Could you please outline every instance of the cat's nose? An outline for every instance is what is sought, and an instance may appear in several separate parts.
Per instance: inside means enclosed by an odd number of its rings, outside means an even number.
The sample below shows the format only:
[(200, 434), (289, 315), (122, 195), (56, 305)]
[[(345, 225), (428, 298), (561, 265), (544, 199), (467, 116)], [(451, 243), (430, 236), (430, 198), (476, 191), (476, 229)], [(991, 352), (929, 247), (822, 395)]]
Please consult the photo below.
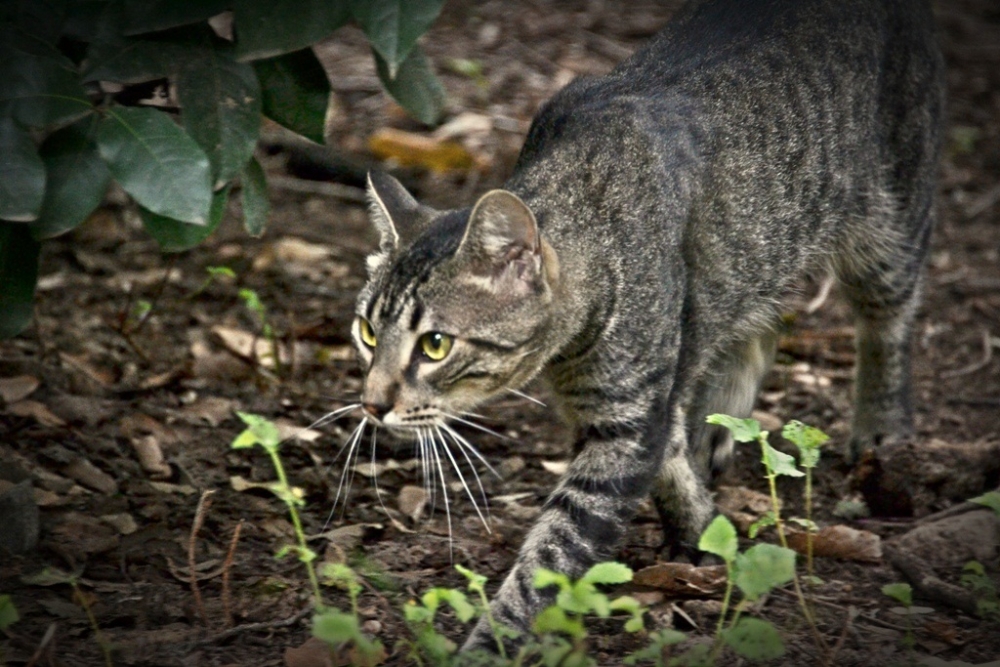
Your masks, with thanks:
[(381, 421), (392, 408), (391, 404), (365, 402), (362, 406), (365, 412)]

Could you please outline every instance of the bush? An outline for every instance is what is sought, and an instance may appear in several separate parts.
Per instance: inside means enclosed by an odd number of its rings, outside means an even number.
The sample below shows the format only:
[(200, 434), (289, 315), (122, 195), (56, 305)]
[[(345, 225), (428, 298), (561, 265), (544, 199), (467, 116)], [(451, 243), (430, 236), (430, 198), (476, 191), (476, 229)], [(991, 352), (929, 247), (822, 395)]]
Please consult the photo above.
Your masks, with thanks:
[(144, 226), (166, 252), (184, 251), (201, 243), (219, 225), (234, 183), (241, 182), (245, 226), (251, 234), (261, 234), (268, 212), (264, 173), (253, 157), (262, 115), (314, 141), (322, 142), (330, 88), (325, 72), (309, 47), (353, 19), (361, 26), (371, 45), (379, 76), (390, 93), (418, 119), (431, 124), (440, 116), (444, 92), (415, 41), (437, 17), (444, 0), (0, 0), (0, 223), (0, 338), (16, 335), (30, 322), (40, 241), (76, 228), (99, 206), (112, 178), (137, 202)]

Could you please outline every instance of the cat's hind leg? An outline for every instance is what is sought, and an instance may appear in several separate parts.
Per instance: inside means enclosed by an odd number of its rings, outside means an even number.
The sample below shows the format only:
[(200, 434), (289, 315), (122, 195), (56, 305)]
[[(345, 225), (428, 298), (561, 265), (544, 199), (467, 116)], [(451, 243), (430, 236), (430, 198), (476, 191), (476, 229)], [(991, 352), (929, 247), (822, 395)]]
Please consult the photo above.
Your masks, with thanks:
[(701, 533), (715, 512), (709, 486), (712, 479), (727, 467), (732, 455), (733, 439), (727, 429), (705, 423), (707, 415), (721, 413), (740, 418), (749, 417), (762, 380), (772, 365), (777, 336), (773, 329), (769, 329), (734, 344), (716, 358), (698, 384), (687, 408), (679, 409), (671, 439), (653, 491), (653, 499), (659, 513), (664, 531), (664, 546), (672, 557), (698, 558), (697, 544)]
[[(853, 461), (862, 453), (888, 441), (911, 436), (913, 429), (913, 413), (911, 367), (911, 346), (922, 283), (923, 267), (932, 221), (929, 206), (914, 225), (909, 225), (909, 233), (881, 234), (858, 251), (859, 242), (854, 241), (855, 252), (837, 267), (843, 290), (853, 309), (856, 327), (855, 340), (857, 354), (852, 429), (848, 458)], [(868, 227), (892, 228), (883, 221), (873, 221)]]

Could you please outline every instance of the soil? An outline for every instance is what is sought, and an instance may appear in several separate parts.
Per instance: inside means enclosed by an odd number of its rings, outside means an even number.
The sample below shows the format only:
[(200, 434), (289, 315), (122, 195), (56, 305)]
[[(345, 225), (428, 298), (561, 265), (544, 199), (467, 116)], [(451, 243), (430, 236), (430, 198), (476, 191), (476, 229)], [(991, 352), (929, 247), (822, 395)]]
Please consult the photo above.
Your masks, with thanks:
[[(0, 636), (0, 664), (103, 665), (102, 643), (114, 646), (109, 660), (116, 665), (305, 665), (285, 653), (309, 639), (310, 591), (305, 571), (295, 557), (274, 557), (294, 534), (280, 501), (256, 485), (275, 479), (264, 452), (229, 448), (243, 427), (235, 411), (262, 414), (295, 435), (281, 449), (290, 482), (303, 490), (302, 521), (321, 560), (350, 563), (363, 578), (359, 610), (364, 629), (387, 645), (386, 665), (407, 665), (401, 605), (433, 586), (464, 586), (458, 563), (500, 582), (569, 449), (549, 409), (514, 396), (488, 408), (484, 423), (501, 437), (462, 427), (498, 475), (476, 466), (489, 502), (489, 531), (451, 473), (446, 502), (437, 486), (430, 504), (413, 447), (381, 440), (373, 455), (366, 436), (338, 497), (346, 462), (342, 448), (359, 421), (358, 413), (300, 432), (356, 397), (361, 383), (348, 337), (355, 294), (364, 281), (364, 259), (375, 243), (360, 196), (359, 175), (374, 159), (366, 146), (371, 133), (389, 127), (429, 136), (381, 93), (362, 37), (348, 27), (319, 48), (335, 89), (327, 173), (340, 183), (315, 181), (315, 155), (291, 145), (275, 128), (268, 128), (272, 213), (267, 233), (255, 240), (240, 230), (238, 200), (218, 232), (198, 249), (166, 258), (141, 230), (135, 210), (116, 193), (80, 230), (44, 244), (34, 328), (0, 345), (0, 378), (27, 377), (0, 405), (0, 494), (30, 478), (41, 517), (40, 542), (25, 555), (0, 558), (0, 593), (12, 595), (21, 619)], [(836, 292), (810, 313), (805, 306), (822, 290), (822, 280), (807, 282), (788, 308), (790, 327), (756, 412), (769, 429), (793, 417), (821, 428), (833, 437), (815, 475), (815, 516), (820, 525), (849, 524), (888, 539), (905, 533), (925, 516), (997, 485), (992, 469), (1000, 431), (1000, 120), (1000, 11), (992, 0), (948, 0), (936, 7), (949, 71), (948, 131), (940, 180), (939, 216), (915, 347), (916, 443), (941, 452), (937, 476), (913, 472), (911, 516), (849, 520), (833, 514), (839, 502), (856, 498), (842, 454), (850, 418), (851, 321)], [(447, 120), (464, 116), (456, 138), (476, 158), (474, 169), (440, 174), (413, 166), (396, 172), (422, 199), (438, 207), (467, 204), (506, 177), (537, 105), (576, 75), (604, 73), (660, 27), (679, 3), (636, 1), (624, 12), (617, 3), (545, 0), (481, 3), (450, 3), (422, 43), (440, 71), (448, 96)], [(908, 618), (879, 589), (905, 577), (888, 562), (816, 558), (818, 631), (838, 650), (839, 666), (905, 662)], [(975, 664), (1000, 659), (999, 625), (917, 593), (916, 603), (927, 612), (910, 617), (916, 654)], [(788, 647), (782, 664), (817, 664), (817, 649), (792, 594), (775, 592), (751, 612), (778, 625)], [(647, 589), (651, 626), (671, 623), (699, 639), (714, 629), (719, 599), (670, 600)], [(996, 584), (999, 552), (981, 530), (956, 530), (937, 549), (936, 576), (957, 584), (966, 554), (978, 554)], [(620, 559), (637, 570), (658, 563), (659, 530), (652, 507), (644, 507), (633, 523)], [(601, 665), (615, 665), (642, 643), (613, 619), (591, 624), (591, 653)], [(765, 491), (758, 451), (742, 447), (725, 485)], [(279, 369), (270, 362), (259, 319), (245, 305), (239, 290), (255, 290), (285, 356)], [(800, 481), (779, 485), (789, 513), (802, 514)], [(464, 630), (446, 613), (441, 631), (459, 642)], [(236, 274), (207, 282), (207, 268), (222, 266)], [(326, 589), (327, 601), (346, 608), (343, 591)]]

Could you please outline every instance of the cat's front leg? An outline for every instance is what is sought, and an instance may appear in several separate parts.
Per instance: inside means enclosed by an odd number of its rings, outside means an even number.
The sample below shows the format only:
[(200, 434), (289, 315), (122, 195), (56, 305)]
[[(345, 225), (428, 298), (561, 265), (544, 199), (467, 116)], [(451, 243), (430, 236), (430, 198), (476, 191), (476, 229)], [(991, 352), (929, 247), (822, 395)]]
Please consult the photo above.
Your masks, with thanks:
[[(642, 424), (606, 422), (583, 429), (577, 455), (566, 474), (545, 503), (541, 516), (529, 532), (513, 568), (494, 597), (491, 606), (493, 621), (522, 633), (527, 632), (534, 617), (554, 600), (555, 589), (537, 590), (533, 584), (535, 571), (544, 568), (579, 577), (593, 564), (613, 557), (641, 500), (648, 495), (663, 458), (669, 427), (666, 405), (656, 401)], [(497, 643), (487, 618), (481, 618), (462, 650), (479, 649), (497, 651)]]

